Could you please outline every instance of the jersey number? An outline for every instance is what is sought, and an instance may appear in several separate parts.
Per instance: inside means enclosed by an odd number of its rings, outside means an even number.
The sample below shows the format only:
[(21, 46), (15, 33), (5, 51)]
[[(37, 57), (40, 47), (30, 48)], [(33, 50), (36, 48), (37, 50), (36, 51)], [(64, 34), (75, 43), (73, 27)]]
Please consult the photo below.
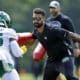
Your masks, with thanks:
[(2, 46), (3, 42), (3, 38), (2, 40), (1, 36), (4, 34), (0, 33), (0, 46)]

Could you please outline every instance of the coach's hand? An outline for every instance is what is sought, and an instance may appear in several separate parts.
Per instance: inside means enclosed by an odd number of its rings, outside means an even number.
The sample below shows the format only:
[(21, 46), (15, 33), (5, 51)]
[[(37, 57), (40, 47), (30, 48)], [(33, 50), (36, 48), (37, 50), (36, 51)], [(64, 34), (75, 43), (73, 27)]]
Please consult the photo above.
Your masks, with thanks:
[(26, 54), (28, 50), (26, 46), (24, 45), (20, 47), (23, 52), (23, 54)]

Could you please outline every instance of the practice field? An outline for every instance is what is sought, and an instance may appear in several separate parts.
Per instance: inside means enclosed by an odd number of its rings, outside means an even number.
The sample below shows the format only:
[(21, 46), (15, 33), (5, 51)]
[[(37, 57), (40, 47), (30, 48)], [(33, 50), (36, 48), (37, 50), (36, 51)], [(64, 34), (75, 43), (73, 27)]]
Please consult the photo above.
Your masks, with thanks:
[(33, 80), (33, 78), (34, 78), (32, 74), (22, 74), (21, 76), (20, 74), (21, 80)]
[[(21, 74), (23, 75), (19, 75), (21, 76), (21, 80), (35, 80), (33, 75), (31, 74)], [(42, 76), (39, 76), (39, 80), (42, 80)]]

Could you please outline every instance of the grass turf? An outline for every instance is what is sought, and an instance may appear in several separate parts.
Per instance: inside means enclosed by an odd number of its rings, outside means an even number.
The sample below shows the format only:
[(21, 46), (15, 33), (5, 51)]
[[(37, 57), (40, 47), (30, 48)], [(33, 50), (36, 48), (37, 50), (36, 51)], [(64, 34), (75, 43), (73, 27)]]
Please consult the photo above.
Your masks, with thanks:
[[(20, 74), (21, 80), (35, 80), (34, 76), (31, 74), (22, 74), (21, 76)], [(41, 77), (40, 75), (38, 80), (42, 80), (42, 75)]]

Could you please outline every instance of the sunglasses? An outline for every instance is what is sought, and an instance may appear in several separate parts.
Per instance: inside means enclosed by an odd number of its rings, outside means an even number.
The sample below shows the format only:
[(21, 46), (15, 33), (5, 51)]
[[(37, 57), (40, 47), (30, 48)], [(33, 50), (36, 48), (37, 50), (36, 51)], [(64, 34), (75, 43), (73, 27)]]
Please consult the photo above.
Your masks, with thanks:
[(33, 20), (41, 21), (42, 18), (40, 17), (33, 17)]

